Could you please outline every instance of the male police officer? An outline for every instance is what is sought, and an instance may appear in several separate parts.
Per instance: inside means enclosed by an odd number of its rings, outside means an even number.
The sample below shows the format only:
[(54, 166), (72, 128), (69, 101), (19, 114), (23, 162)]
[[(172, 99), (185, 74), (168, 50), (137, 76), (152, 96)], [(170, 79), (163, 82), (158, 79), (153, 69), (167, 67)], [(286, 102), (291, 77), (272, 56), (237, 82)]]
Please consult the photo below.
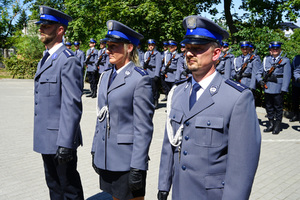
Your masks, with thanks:
[(167, 86), (166, 89), (166, 96), (167, 96), (175, 81), (177, 66), (178, 58), (179, 60), (180, 56), (177, 52), (177, 42), (173, 40), (169, 40), (168, 42), (169, 44), (169, 48), (170, 52), (165, 55), (164, 64), (162, 68), (162, 73), (164, 76), (164, 81), (165, 81)]
[(242, 53), (243, 54), (234, 59), (234, 67), (235, 73), (234, 78), (239, 82), (245, 85), (251, 89), (253, 91), (256, 87), (256, 75), (257, 69), (260, 64), (260, 62), (256, 62), (256, 58), (254, 54), (250, 54), (250, 42), (246, 41), (244, 41), (240, 43)]
[(96, 42), (92, 37), (89, 44), (90, 48), (90, 49), (87, 50), (85, 63), (86, 63), (88, 79), (90, 84), (91, 94), (90, 94), (85, 97), (90, 97), (95, 98), (97, 95), (97, 82), (98, 74), (97, 70), (96, 63), (98, 56), (98, 50), (95, 48)]
[(292, 64), (293, 76), (292, 94), (292, 101), (293, 117), (288, 121), (292, 122), (297, 121), (300, 119), (299, 116), (299, 110), (300, 92), (300, 55), (296, 55), (293, 60)]
[[(165, 63), (165, 60), (166, 56), (169, 52), (169, 45), (168, 41), (163, 41), (163, 51), (161, 52), (162, 66), (163, 67)], [(162, 71), (161, 73), (161, 83), (163, 90), (164, 94), (165, 92), (165, 95), (168, 90), (168, 87), (165, 81), (165, 75), (162, 74)], [(164, 97), (166, 98), (162, 99), (162, 101), (166, 101), (167, 100), (167, 96)]]
[(139, 56), (140, 65), (143, 69), (144, 61), (144, 52), (141, 48), (141, 43), (139, 43), (137, 47), (137, 49)]
[[(101, 75), (101, 73), (103, 73), (107, 68), (108, 70), (108, 65), (109, 61), (108, 54), (106, 52), (106, 40), (104, 39), (100, 39), (100, 50), (98, 52), (98, 57), (96, 62), (96, 66), (98, 70), (99, 75)], [(98, 83), (98, 77), (96, 82)]]
[(72, 44), (69, 42), (66, 42), (65, 45), (70, 51), (72, 47)]
[(143, 66), (146, 71), (147, 71), (149, 75), (152, 80), (152, 89), (154, 100), (155, 108), (158, 108), (159, 88), (158, 89), (160, 75), (161, 65), (161, 55), (159, 51), (157, 51), (156, 46), (156, 41), (153, 39), (149, 39), (148, 42), (148, 50), (144, 55), (144, 61), (145, 61)]
[(79, 49), (80, 47), (80, 43), (77, 41), (75, 41), (74, 44), (75, 51), (74, 54), (80, 61), (82, 68), (84, 68), (85, 53), (81, 50)]
[(225, 79), (215, 71), (216, 62), (221, 52), (220, 43), (223, 38), (228, 38), (229, 34), (211, 20), (198, 16), (188, 16), (183, 21), (183, 26), (187, 31), (183, 41), (186, 45), (186, 58), (188, 67), (192, 73), (192, 77), (174, 85), (168, 96), (166, 129), (162, 149), (159, 177), (158, 194), (158, 200), (166, 200), (172, 183), (172, 200), (181, 200), (185, 199), (194, 200), (234, 200), (248, 199), (258, 164), (260, 149), (261, 136), (253, 98), (251, 91), (239, 84), (231, 80)]
[(34, 151), (41, 153), (44, 163), (46, 181), (50, 192), (50, 198), (53, 200), (60, 200), (69, 199), (84, 200), (83, 192), (79, 174), (77, 171), (77, 147), (82, 144), (82, 139), (80, 127), (80, 122), (82, 111), (82, 103), (81, 98), (83, 85), (82, 84), (82, 69), (79, 60), (74, 56), (73, 52), (67, 49), (62, 43), (62, 38), (67, 28), (68, 22), (73, 19), (64, 13), (49, 7), (40, 6), (40, 20), (35, 24), (40, 24), (41, 41), (46, 45), (48, 50), (38, 64), (35, 79), (34, 132)]
[(227, 42), (222, 42), (222, 51), (220, 56), (217, 62), (217, 65), (216, 70), (221, 74), (222, 74), (225, 79), (227, 79), (231, 78), (232, 68), (233, 61), (234, 59), (234, 55), (229, 52), (229, 43)]
[(191, 76), (191, 74), (187, 67), (185, 56), (186, 56), (185, 44), (181, 43), (181, 51), (180, 56), (177, 63), (177, 67), (175, 81), (179, 81), (180, 80), (185, 79), (190, 76)]
[(281, 55), (281, 48), (282, 42), (275, 41), (270, 43), (271, 45), (271, 50), (272, 56), (268, 56), (264, 58), (263, 64), (263, 68), (259, 69), (257, 73), (258, 73), (258, 80), (260, 84), (264, 87), (267, 116), (270, 123), (268, 127), (263, 132), (272, 132), (272, 134), (277, 134), (280, 132), (283, 113), (283, 95), (288, 92), (288, 89), (291, 77), (291, 68), (289, 59)]

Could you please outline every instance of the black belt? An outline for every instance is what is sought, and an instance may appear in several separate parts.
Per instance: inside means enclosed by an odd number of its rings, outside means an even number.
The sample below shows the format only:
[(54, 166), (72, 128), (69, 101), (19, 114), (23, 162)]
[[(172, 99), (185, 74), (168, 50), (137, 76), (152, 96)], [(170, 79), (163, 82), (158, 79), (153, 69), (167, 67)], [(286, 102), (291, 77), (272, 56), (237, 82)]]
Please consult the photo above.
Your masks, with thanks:
[(177, 70), (178, 69), (167, 69), (167, 72), (173, 72)]
[(275, 75), (277, 79), (278, 78), (283, 78), (283, 75)]

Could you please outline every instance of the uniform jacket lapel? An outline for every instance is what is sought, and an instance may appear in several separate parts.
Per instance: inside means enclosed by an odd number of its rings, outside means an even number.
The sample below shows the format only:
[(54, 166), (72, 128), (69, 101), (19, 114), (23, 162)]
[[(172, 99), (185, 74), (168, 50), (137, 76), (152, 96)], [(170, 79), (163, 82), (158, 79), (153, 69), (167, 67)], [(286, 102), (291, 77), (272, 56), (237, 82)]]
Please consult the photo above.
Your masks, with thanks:
[[(222, 80), (222, 76), (220, 74), (216, 74), (216, 75), (210, 84), (204, 91), (200, 97), (196, 102), (190, 111), (186, 114), (187, 118), (188, 119), (196, 115), (209, 107), (214, 104), (213, 96), (218, 93)], [(187, 109), (189, 109), (188, 106), (190, 105), (187, 105)], [(189, 102), (189, 101), (190, 100), (186, 101)]]
[(40, 67), (41, 61), (38, 63), (38, 69), (36, 74), (35, 77), (36, 79), (41, 74), (47, 69), (52, 66), (54, 60), (56, 60), (60, 54), (61, 53), (67, 48), (64, 45), (62, 46), (48, 58), (42, 67)]
[(129, 63), (131, 64), (127, 64), (129, 65), (124, 68), (126, 69), (124, 69), (115, 77), (114, 81), (113, 81), (108, 89), (108, 93), (109, 93), (113, 90), (125, 84), (126, 78), (131, 75), (132, 71), (133, 73), (133, 68), (134, 64), (133, 63)]

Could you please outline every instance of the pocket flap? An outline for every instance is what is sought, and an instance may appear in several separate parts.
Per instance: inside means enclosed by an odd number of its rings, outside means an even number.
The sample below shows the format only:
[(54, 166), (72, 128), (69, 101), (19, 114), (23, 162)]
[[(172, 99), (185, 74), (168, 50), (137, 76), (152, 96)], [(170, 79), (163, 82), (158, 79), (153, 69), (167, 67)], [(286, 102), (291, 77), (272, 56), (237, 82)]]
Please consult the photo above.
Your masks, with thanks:
[(196, 119), (195, 126), (198, 127), (212, 128), (219, 129), (223, 128), (223, 125), (224, 121), (223, 117), (209, 116), (200, 116), (202, 117), (197, 117)]
[(169, 116), (170, 119), (178, 123), (180, 123), (183, 117), (183, 113), (175, 110), (173, 109), (172, 109)]
[(134, 135), (124, 134), (118, 134), (117, 137), (117, 143), (133, 143)]
[(43, 76), (41, 77), (40, 78), (40, 82), (43, 83), (48, 83), (46, 82), (52, 83), (56, 83), (57, 82), (56, 77), (57, 76)]
[(225, 182), (224, 183), (225, 175), (226, 174), (218, 174), (214, 175), (209, 175), (205, 177), (205, 185), (206, 189), (213, 189), (220, 188), (224, 188)]
[(47, 122), (47, 129), (52, 130), (58, 130), (59, 128), (59, 119), (48, 119)]

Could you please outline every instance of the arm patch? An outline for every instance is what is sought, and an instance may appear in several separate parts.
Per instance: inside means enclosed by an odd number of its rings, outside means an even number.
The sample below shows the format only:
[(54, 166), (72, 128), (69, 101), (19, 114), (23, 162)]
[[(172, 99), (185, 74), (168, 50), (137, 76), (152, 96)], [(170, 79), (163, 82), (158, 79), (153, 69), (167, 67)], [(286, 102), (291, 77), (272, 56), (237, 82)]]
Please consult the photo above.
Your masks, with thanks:
[(228, 79), (224, 82), (231, 86), (237, 90), (241, 92), (245, 90), (246, 89), (248, 89), (248, 87), (244, 85), (229, 79)]
[(134, 69), (143, 76), (148, 75), (148, 72), (139, 67), (135, 67)]

